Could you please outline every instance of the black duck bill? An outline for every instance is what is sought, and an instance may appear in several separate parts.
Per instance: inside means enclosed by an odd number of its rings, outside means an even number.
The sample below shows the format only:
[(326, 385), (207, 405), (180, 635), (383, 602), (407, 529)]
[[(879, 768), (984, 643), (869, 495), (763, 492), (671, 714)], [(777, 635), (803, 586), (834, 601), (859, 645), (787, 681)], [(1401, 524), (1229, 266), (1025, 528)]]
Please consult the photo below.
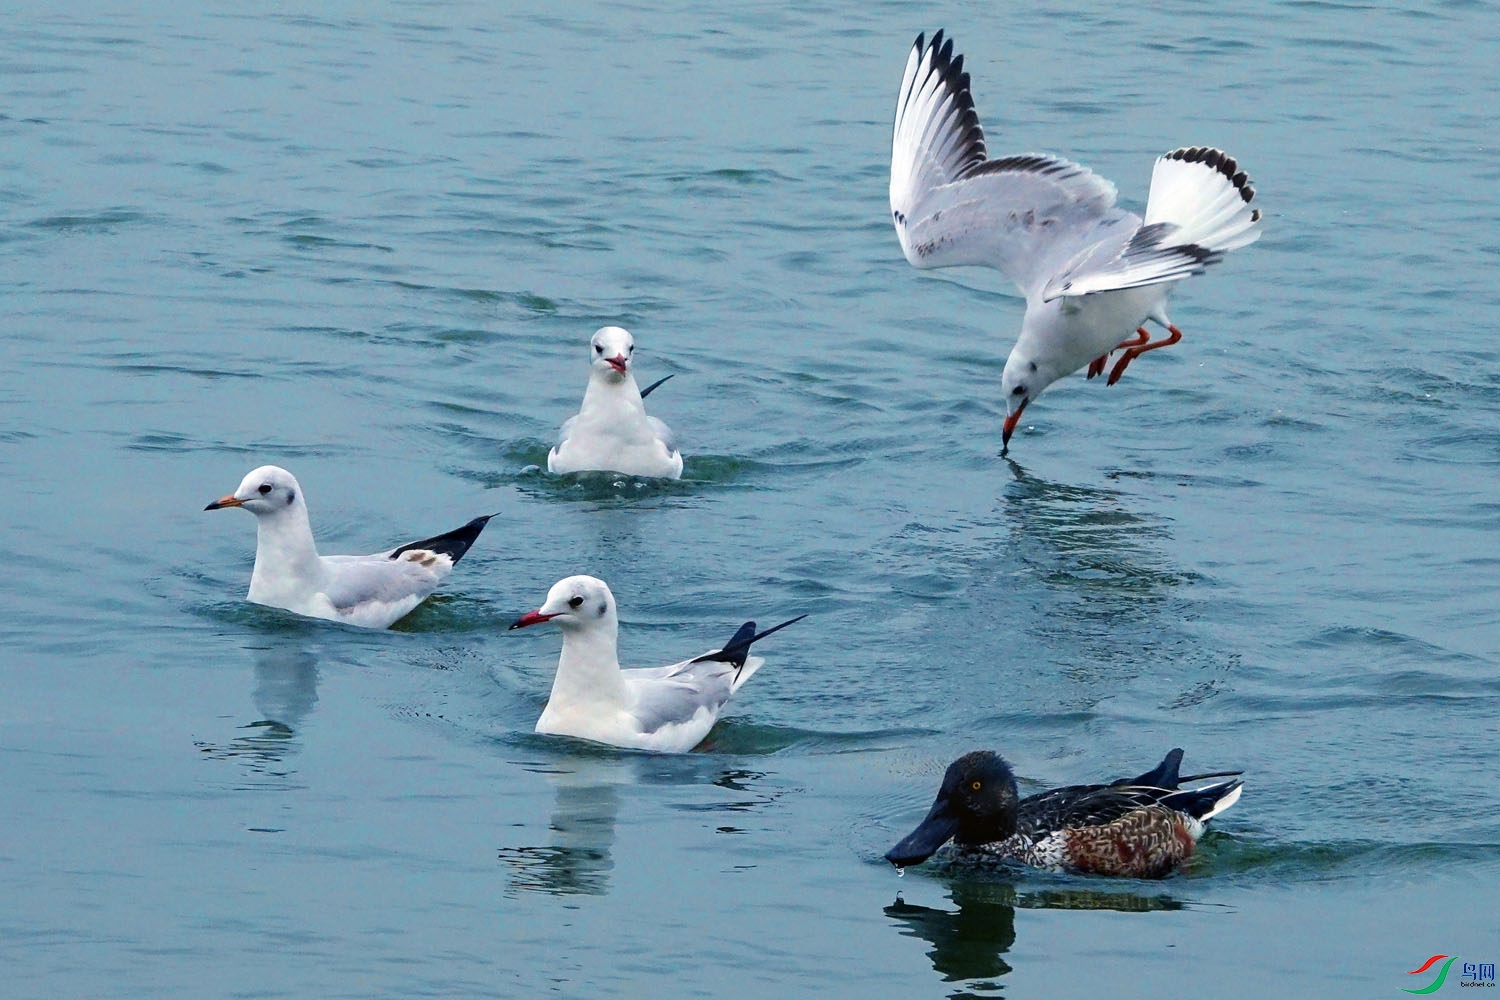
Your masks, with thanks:
[(924, 820), (908, 835), (886, 852), (885, 858), (899, 869), (924, 862), (957, 833), (960, 826), (959, 818), (946, 793), (940, 793)]

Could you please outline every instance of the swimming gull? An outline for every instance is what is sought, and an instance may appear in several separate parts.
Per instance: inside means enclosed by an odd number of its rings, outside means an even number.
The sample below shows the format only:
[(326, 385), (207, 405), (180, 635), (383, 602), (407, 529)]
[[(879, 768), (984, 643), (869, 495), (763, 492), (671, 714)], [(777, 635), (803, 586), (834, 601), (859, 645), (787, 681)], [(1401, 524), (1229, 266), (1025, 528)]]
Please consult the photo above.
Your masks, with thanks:
[(583, 575), (562, 579), (551, 588), (543, 606), (516, 619), (511, 630), (551, 621), (563, 629), (563, 645), (550, 698), (534, 729), (537, 733), (572, 736), (620, 747), (666, 752), (687, 752), (703, 741), (731, 695), (762, 665), (764, 659), (748, 655), (751, 644), (807, 616), (803, 615), (758, 633), (754, 621), (744, 623), (724, 647), (666, 667), (622, 670), (617, 657), (618, 621), (614, 597), (604, 581)]
[(548, 471), (555, 473), (606, 471), (641, 477), (680, 478), (684, 461), (676, 446), (672, 432), (663, 421), (646, 414), (643, 399), (666, 378), (641, 391), (631, 372), (634, 343), (631, 333), (617, 326), (606, 326), (597, 331), (590, 340), (590, 377), (579, 413), (562, 424), (558, 443), (548, 454)]
[(235, 492), (206, 505), (205, 511), (236, 507), (252, 512), (257, 518), (257, 552), (247, 600), (309, 616), (370, 628), (386, 628), (409, 613), (444, 580), (483, 530), (491, 515), (481, 516), (450, 532), (371, 555), (319, 556), (315, 545), (303, 492), (294, 476), (283, 468), (267, 465), (249, 472)]

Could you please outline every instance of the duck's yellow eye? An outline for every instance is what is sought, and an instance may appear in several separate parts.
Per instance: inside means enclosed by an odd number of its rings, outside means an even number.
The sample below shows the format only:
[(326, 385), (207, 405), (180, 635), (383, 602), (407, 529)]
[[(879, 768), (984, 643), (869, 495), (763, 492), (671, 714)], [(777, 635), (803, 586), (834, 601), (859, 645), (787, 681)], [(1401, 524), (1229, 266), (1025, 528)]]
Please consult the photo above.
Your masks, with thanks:
[(982, 781), (976, 780), (971, 783), (971, 789), (978, 792), (982, 787)]

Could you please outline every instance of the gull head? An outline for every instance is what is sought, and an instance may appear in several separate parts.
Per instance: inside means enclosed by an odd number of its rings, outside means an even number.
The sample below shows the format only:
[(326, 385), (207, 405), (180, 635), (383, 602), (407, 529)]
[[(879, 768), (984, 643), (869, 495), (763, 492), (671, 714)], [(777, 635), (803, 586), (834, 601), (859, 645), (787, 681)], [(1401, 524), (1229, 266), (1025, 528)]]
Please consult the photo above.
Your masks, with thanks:
[(1024, 410), (1029, 403), (1052, 380), (1046, 378), (1036, 362), (1019, 354), (1017, 350), (1012, 350), (1003, 371), (1001, 385), (1003, 398), (1007, 407), (1007, 416), (1004, 422), (1002, 436), (1002, 456), (1006, 453), (1011, 438)]
[(580, 575), (566, 578), (553, 585), (541, 607), (518, 618), (509, 628), (515, 629), (550, 621), (567, 630), (585, 630), (598, 628), (617, 629), (617, 617), (615, 601), (609, 587), (601, 579)]
[(203, 509), (213, 510), (235, 507), (240, 507), (260, 517), (276, 515), (305, 505), (299, 484), (291, 473), (279, 467), (267, 465), (256, 469), (246, 475), (235, 492), (210, 503)]
[(614, 326), (607, 326), (598, 330), (591, 339), (590, 356), (593, 369), (617, 381), (623, 379), (630, 369), (634, 347), (633, 337), (627, 330)]

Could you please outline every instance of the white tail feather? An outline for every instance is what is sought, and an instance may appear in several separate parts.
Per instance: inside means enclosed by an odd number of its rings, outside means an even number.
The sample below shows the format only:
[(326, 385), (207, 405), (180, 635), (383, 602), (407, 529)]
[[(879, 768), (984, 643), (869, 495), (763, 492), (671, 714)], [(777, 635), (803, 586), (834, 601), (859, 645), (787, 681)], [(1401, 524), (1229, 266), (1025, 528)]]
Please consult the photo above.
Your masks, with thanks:
[(1235, 804), (1240, 798), (1243, 788), (1243, 784), (1236, 784), (1229, 792), (1215, 803), (1212, 809), (1199, 818), (1205, 822), (1217, 814), (1226, 810)]

